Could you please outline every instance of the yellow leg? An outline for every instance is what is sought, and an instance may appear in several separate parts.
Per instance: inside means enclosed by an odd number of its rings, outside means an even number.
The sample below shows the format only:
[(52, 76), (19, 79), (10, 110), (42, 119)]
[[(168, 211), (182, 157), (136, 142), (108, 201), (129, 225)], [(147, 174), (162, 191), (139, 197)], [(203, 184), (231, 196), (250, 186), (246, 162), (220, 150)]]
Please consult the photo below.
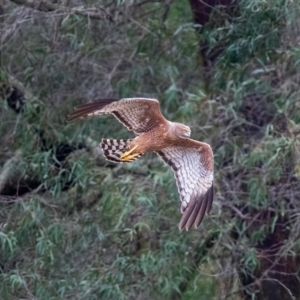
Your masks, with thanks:
[(133, 159), (137, 156), (140, 155), (139, 153), (135, 154), (131, 154), (137, 147), (138, 149), (138, 145), (135, 146), (131, 149), (128, 151), (124, 153), (120, 156), (121, 160), (125, 161), (129, 161)]

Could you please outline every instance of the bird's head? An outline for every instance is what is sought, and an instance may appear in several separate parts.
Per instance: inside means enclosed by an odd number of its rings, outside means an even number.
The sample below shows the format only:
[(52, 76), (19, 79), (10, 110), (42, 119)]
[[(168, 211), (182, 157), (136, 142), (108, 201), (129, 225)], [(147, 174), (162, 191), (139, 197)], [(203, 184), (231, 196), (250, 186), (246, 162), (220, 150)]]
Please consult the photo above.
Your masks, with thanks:
[(174, 123), (175, 127), (175, 132), (178, 137), (183, 138), (189, 138), (191, 133), (191, 129), (187, 126), (179, 123)]

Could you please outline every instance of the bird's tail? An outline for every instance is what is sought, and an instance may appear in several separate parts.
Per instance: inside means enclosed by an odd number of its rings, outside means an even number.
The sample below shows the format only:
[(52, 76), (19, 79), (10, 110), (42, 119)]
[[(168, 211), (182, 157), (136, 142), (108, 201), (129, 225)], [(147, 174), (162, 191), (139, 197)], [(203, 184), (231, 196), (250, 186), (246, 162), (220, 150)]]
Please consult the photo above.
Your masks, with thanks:
[(134, 157), (130, 159), (125, 160), (121, 159), (122, 154), (123, 154), (129, 150), (128, 144), (132, 141), (132, 139), (124, 140), (106, 139), (102, 139), (100, 145), (102, 149), (104, 155), (107, 160), (117, 163), (122, 162), (131, 162), (135, 160), (141, 156), (142, 154), (137, 155)]

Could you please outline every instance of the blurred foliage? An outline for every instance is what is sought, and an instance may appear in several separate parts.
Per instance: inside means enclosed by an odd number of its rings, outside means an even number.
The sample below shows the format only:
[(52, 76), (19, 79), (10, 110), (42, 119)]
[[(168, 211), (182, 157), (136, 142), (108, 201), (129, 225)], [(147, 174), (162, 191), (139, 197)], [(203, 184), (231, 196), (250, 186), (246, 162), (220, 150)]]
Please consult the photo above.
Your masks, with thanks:
[[(54, 5), (65, 7), (60, 10), (35, 9), (13, 3), (26, 3), (20, 0), (0, 4), (0, 138), (0, 299), (24, 299), (284, 299), (299, 298), (300, 242), (299, 238), (300, 222), (299, 216), (300, 162), (299, 142), (300, 122), (299, 63), (300, 59), (299, 8), (297, 1), (280, 0), (266, 1), (239, 1), (237, 15), (221, 23), (216, 16), (223, 11), (218, 6), (211, 15), (208, 28), (198, 36), (189, 3), (185, 1), (103, 1), (98, 6), (92, 1), (68, 1), (66, 10), (65, 1), (53, 1)], [(210, 143), (215, 153), (215, 197), (213, 209), (198, 230), (179, 232), (177, 226), (180, 215), (180, 204), (173, 173), (153, 154), (148, 154), (132, 164), (115, 165), (105, 161), (97, 144), (103, 138), (124, 138), (134, 136), (110, 116), (66, 124), (65, 119), (76, 104), (103, 97), (127, 97), (142, 96), (159, 98), (164, 115), (168, 118), (191, 125), (193, 138)], [(222, 51), (213, 69), (209, 92), (203, 89), (198, 50), (200, 38), (206, 40), (211, 50), (222, 45)], [(84, 14), (90, 6), (103, 11), (98, 17), (89, 17)], [(13, 92), (18, 93), (23, 97), (13, 97)]]

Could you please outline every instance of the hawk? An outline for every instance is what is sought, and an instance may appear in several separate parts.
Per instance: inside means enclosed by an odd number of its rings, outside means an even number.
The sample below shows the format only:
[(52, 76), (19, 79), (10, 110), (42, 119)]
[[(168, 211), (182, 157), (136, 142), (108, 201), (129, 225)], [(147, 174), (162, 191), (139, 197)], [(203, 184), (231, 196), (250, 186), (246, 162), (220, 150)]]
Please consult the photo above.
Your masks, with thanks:
[(174, 172), (177, 186), (181, 201), (181, 211), (183, 215), (179, 224), (179, 230), (184, 229), (188, 230), (194, 225), (196, 229), (201, 222), (205, 213), (208, 214), (211, 210), (213, 198), (213, 168), (214, 162), (212, 149), (208, 144), (190, 139), (191, 130), (188, 126), (166, 120), (160, 111), (159, 101), (155, 99), (141, 98), (125, 98), (120, 100), (112, 99), (102, 99), (75, 107), (75, 111), (68, 116), (67, 122), (80, 118), (108, 114), (112, 114), (129, 130), (134, 132), (137, 136), (133, 139), (124, 140), (104, 139), (100, 143), (103, 153), (107, 160), (117, 163), (122, 162), (132, 162), (147, 152), (154, 152), (160, 156), (164, 162), (170, 166)]

